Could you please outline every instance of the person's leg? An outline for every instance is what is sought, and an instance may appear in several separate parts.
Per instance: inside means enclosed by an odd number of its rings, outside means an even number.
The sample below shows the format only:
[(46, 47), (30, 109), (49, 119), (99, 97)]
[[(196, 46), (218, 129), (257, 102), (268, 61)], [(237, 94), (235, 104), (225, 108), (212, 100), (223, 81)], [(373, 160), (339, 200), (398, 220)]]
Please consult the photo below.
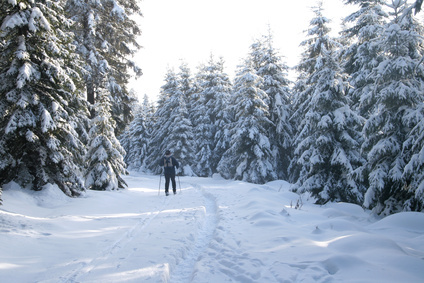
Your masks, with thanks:
[(172, 181), (173, 193), (176, 194), (176, 185), (175, 174), (172, 174), (171, 179)]
[(165, 174), (165, 194), (168, 195), (169, 193), (169, 185), (171, 176), (169, 174)]

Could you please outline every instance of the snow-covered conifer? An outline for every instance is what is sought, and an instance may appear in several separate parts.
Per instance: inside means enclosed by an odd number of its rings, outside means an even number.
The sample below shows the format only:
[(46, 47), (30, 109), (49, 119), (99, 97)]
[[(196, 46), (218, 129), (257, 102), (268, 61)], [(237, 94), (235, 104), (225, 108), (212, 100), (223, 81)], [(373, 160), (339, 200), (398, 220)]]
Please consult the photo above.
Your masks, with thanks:
[(113, 190), (125, 188), (126, 184), (121, 175), (126, 174), (125, 165), (123, 157), (126, 153), (115, 136), (114, 131), (114, 121), (111, 117), (110, 110), (111, 104), (107, 92), (96, 92), (96, 99), (97, 101), (94, 106), (95, 115), (91, 121), (91, 127), (89, 133), (89, 142), (86, 157), (87, 169), (85, 173), (85, 184), (88, 189), (97, 190)]
[(409, 153), (408, 157), (408, 162), (405, 167), (403, 178), (406, 182), (405, 189), (406, 193), (403, 205), (403, 210), (410, 211), (424, 211), (424, 104), (422, 101), (418, 106), (417, 110), (412, 112), (405, 120), (411, 125), (416, 125), (411, 131), (407, 139), (403, 145), (404, 150)]
[(363, 117), (368, 118), (371, 110), (375, 102), (374, 89), (376, 78), (372, 75), (372, 71), (384, 58), (382, 50), (382, 46), (379, 42), (380, 35), (382, 34), (388, 15), (383, 8), (385, 0), (346, 0), (347, 4), (359, 5), (359, 9), (344, 19), (345, 23), (354, 24), (343, 31), (343, 38), (352, 42), (346, 49), (343, 56), (344, 62), (343, 66), (349, 77), (349, 84), (353, 87), (349, 89), (348, 95), (351, 99), (352, 109), (358, 112)]
[(188, 114), (190, 115), (191, 109), (193, 105), (191, 102), (193, 102), (193, 96), (196, 90), (194, 86), (194, 80), (191, 74), (191, 70), (186, 62), (182, 62), (182, 63), (179, 68), (180, 70), (178, 74), (178, 88), (181, 93), (182, 93)]
[[(321, 16), (313, 19), (310, 23), (310, 27), (307, 31), (307, 39), (300, 44), (304, 49), (301, 55), (301, 61), (295, 68), (298, 74), (297, 78), (292, 91), (293, 95), (293, 113), (290, 119), (295, 129), (295, 135), (299, 135), (304, 125), (302, 124), (304, 118), (308, 112), (311, 105), (311, 100), (314, 90), (311, 86), (312, 85), (311, 78), (315, 71), (321, 49), (328, 37), (330, 30), (328, 26), (330, 20)], [(299, 156), (295, 154), (290, 163), (289, 170), (288, 168), (290, 182), (295, 183), (301, 175), (305, 175), (308, 170), (308, 168), (302, 167), (306, 172), (301, 172), (302, 168), (299, 166), (298, 161)]]
[(72, 23), (65, 17), (59, 1), (1, 1), (0, 66), (0, 186), (11, 181), (34, 190), (41, 190), (45, 184), (55, 184), (68, 196), (78, 196), (84, 188), (81, 170), (84, 148), (75, 129), (82, 127), (81, 117), (87, 114), (87, 109), (82, 96), (77, 68), (79, 60), (75, 53), (69, 28)]
[(230, 114), (227, 110), (229, 97), (231, 92), (231, 83), (229, 77), (224, 71), (224, 63), (222, 58), (216, 62), (211, 54), (209, 62), (201, 68), (197, 77), (198, 83), (200, 87), (201, 91), (195, 105), (195, 109), (193, 109), (193, 120), (195, 135), (195, 139), (197, 142), (197, 166), (196, 171), (199, 176), (210, 176), (216, 172), (216, 168), (220, 159), (227, 146), (227, 138), (226, 133), (223, 129), (230, 119)]
[(264, 101), (268, 104), (269, 114), (269, 118), (271, 122), (269, 131), (269, 137), (273, 154), (275, 158), (275, 170), (280, 178), (287, 178), (287, 169), (289, 165), (291, 154), (291, 142), (294, 132), (292, 124), (289, 120), (291, 116), (291, 97), (290, 82), (288, 78), (288, 66), (282, 60), (273, 46), (273, 39), (270, 31), (261, 44), (257, 43), (261, 52), (256, 52), (256, 56), (251, 58), (258, 60), (256, 73), (262, 78), (261, 88), (267, 95)]
[(167, 147), (180, 162), (181, 171), (184, 175), (193, 176), (194, 174), (193, 168), (195, 160), (195, 145), (192, 125), (188, 117), (184, 96), (182, 92), (179, 92), (176, 96), (169, 99), (168, 102), (174, 104), (171, 118), (172, 120), (172, 126), (169, 132), (169, 142)]
[(150, 145), (149, 145), (147, 161), (147, 166), (153, 173), (160, 173), (161, 169), (158, 164), (159, 160), (168, 148), (170, 143), (170, 132), (173, 126), (172, 112), (174, 104), (170, 103), (169, 99), (176, 96), (178, 91), (178, 78), (173, 69), (169, 69), (166, 74), (164, 79), (165, 83), (161, 88), (161, 90), (157, 108), (152, 118), (153, 119), (152, 124)]
[(127, 87), (132, 71), (137, 75), (141, 75), (141, 70), (131, 57), (140, 47), (137, 41), (137, 37), (141, 32), (133, 16), (141, 15), (138, 0), (102, 0), (96, 1), (74, 0), (67, 0), (66, 9), (70, 18), (76, 22), (73, 30), (78, 46), (77, 51), (85, 61), (85, 81), (87, 92), (87, 99), (91, 104), (95, 104), (95, 95), (106, 75), (108, 90), (112, 104), (111, 108), (112, 116), (116, 123), (116, 134), (121, 134), (133, 117), (131, 110), (132, 98)]
[(120, 140), (121, 144), (124, 149), (126, 153), (124, 160), (127, 165), (129, 170), (139, 170), (144, 171), (146, 164), (147, 150), (149, 145), (150, 135), (150, 130), (147, 126), (149, 119), (151, 119), (152, 111), (151, 106), (149, 102), (148, 97), (145, 95), (143, 103), (138, 111), (136, 111), (135, 118), (130, 124), (128, 128)]
[[(367, 156), (367, 163), (364, 170), (368, 173), (369, 187), (365, 195), (364, 207), (373, 208), (376, 213), (386, 215), (403, 210), (405, 203), (409, 201), (414, 191), (408, 191), (408, 180), (404, 179), (404, 173), (407, 162), (415, 162), (409, 159), (411, 155), (409, 142), (404, 143), (416, 133), (410, 130), (419, 131), (411, 117), (424, 99), (423, 65), (419, 63), (423, 55), (423, 27), (413, 17), (411, 7), (407, 6), (406, 1), (401, 0), (391, 2), (388, 6), (391, 10), (391, 21), (386, 24), (378, 43), (383, 49), (384, 59), (373, 70), (372, 76), (376, 78), (376, 84), (373, 91), (375, 102), (371, 110), (371, 114), (364, 127), (363, 132), (365, 138), (363, 149)], [(421, 149), (415, 147), (414, 154), (419, 153)], [(410, 172), (408, 166), (406, 172)]]
[[(309, 191), (316, 199), (318, 203), (325, 203), (329, 201), (343, 201), (355, 203), (361, 203), (364, 189), (353, 181), (352, 176), (355, 169), (364, 162), (360, 154), (358, 140), (360, 136), (361, 118), (351, 110), (345, 93), (347, 85), (339, 64), (337, 51), (340, 45), (337, 41), (329, 37), (328, 19), (322, 15), (322, 6), (314, 8), (315, 16), (312, 20), (307, 47), (310, 53), (308, 57), (302, 62), (301, 69), (309, 73), (302, 90), (304, 91), (298, 95), (305, 97), (306, 104), (302, 105), (304, 113), (304, 117), (299, 124), (298, 132), (294, 140), (295, 150), (295, 161), (300, 168), (300, 173), (294, 189), (300, 192)], [(313, 65), (306, 64), (309, 61), (314, 61)]]
[(235, 114), (235, 120), (231, 127), (231, 141), (229, 149), (224, 153), (218, 166), (218, 172), (224, 177), (256, 183), (264, 183), (277, 178), (273, 165), (274, 158), (272, 154), (271, 145), (268, 136), (268, 132), (271, 122), (268, 118), (268, 107), (264, 100), (266, 93), (259, 88), (262, 79), (258, 76), (253, 68), (251, 60), (246, 60), (245, 65), (241, 67), (234, 84), (234, 95), (233, 100), (236, 104), (232, 108)]

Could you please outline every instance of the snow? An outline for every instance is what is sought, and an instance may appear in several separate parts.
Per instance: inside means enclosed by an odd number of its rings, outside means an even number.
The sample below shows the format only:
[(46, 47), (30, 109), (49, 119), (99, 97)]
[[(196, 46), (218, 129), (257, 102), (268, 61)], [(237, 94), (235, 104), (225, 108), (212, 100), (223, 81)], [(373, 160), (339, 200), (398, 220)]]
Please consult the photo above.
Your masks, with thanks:
[(133, 172), (124, 178), (129, 186), (126, 190), (101, 192), (89, 191), (79, 198), (67, 198), (57, 187), (49, 186), (41, 192), (25, 191), (12, 183), (3, 188), (3, 204), (0, 208), (0, 277), (3, 282), (422, 282), (424, 275), (424, 213), (405, 212), (378, 219), (357, 205), (343, 203), (330, 203), (324, 206), (317, 206), (306, 196), (300, 196), (289, 191), (290, 184), (283, 181), (275, 181), (262, 185), (226, 180), (217, 175), (212, 178), (178, 177), (178, 195), (165, 197), (163, 193), (163, 182), (160, 196), (158, 196), (159, 177)]

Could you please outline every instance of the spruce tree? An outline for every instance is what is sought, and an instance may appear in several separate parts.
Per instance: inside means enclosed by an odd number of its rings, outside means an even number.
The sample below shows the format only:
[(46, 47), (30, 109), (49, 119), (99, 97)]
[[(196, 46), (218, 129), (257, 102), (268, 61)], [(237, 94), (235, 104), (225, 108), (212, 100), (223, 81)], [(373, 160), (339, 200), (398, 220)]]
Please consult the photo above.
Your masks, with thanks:
[(191, 119), (192, 115), (191, 114), (194, 103), (193, 97), (195, 90), (193, 79), (191, 75), (189, 67), (186, 63), (182, 63), (178, 77), (178, 101), (177, 108), (173, 111), (174, 127), (171, 136), (171, 143), (176, 143), (174, 150), (174, 155), (180, 159), (180, 163), (183, 164), (182, 169), (182, 174), (191, 176), (195, 175), (194, 170), (196, 157), (195, 153), (196, 147), (196, 143), (194, 139), (194, 131)]
[(106, 75), (108, 91), (112, 103), (111, 110), (116, 126), (115, 130), (117, 135), (121, 134), (133, 118), (131, 110), (132, 99), (127, 88), (128, 83), (132, 72), (141, 76), (141, 70), (131, 58), (140, 48), (136, 38), (141, 32), (138, 25), (133, 17), (141, 15), (140, 9), (137, 0), (101, 0), (97, 1), (75, 0), (67, 0), (66, 10), (70, 18), (77, 23), (73, 29), (78, 46), (77, 51), (84, 60), (85, 74), (84, 78), (87, 91), (87, 99), (93, 105), (96, 99), (95, 95), (99, 90)]
[(190, 117), (191, 108), (193, 107), (193, 96), (196, 90), (193, 78), (191, 74), (191, 71), (186, 62), (182, 62), (179, 68), (180, 70), (178, 74), (178, 88), (181, 93), (182, 93), (184, 101), (186, 105), (187, 111)]
[(252, 54), (252, 60), (260, 60), (256, 65), (256, 72), (262, 79), (261, 89), (266, 93), (265, 103), (267, 103), (269, 111), (269, 118), (271, 122), (270, 128), (268, 129), (271, 146), (274, 158), (275, 168), (279, 177), (287, 180), (287, 170), (291, 156), (291, 147), (294, 130), (292, 124), (289, 120), (292, 114), (291, 107), (291, 93), (290, 86), (291, 82), (288, 78), (288, 66), (282, 60), (273, 46), (273, 40), (271, 32), (260, 42), (256, 44), (258, 50), (256, 54)]
[(193, 176), (194, 172), (192, 168), (194, 164), (195, 156), (195, 147), (193, 131), (192, 125), (189, 119), (183, 94), (180, 91), (179, 94), (169, 99), (168, 102), (174, 105), (171, 117), (172, 122), (172, 126), (169, 132), (169, 143), (167, 148), (173, 152), (173, 155), (180, 161), (181, 171), (184, 175)]
[(223, 155), (218, 167), (218, 171), (223, 177), (255, 183), (264, 183), (268, 181), (275, 180), (277, 176), (273, 167), (273, 159), (271, 147), (268, 137), (268, 132), (271, 122), (268, 118), (269, 114), (267, 105), (263, 100), (267, 95), (259, 88), (263, 80), (255, 74), (252, 61), (248, 60), (244, 66), (242, 66), (235, 80), (234, 89), (234, 101), (236, 103), (231, 110), (235, 112), (235, 121), (231, 126), (231, 143), (230, 147)]
[(353, 25), (343, 31), (343, 38), (353, 43), (348, 46), (344, 54), (344, 68), (349, 77), (349, 84), (353, 87), (349, 89), (348, 95), (351, 99), (352, 109), (358, 111), (359, 114), (365, 118), (369, 117), (371, 109), (375, 103), (374, 88), (376, 82), (375, 77), (371, 75), (373, 70), (384, 58), (382, 50), (382, 45), (378, 44), (379, 39), (384, 30), (384, 26), (387, 20), (388, 14), (384, 11), (383, 6), (386, 0), (346, 0), (346, 4), (358, 5), (359, 9), (347, 17), (344, 22)]
[(372, 209), (377, 213), (385, 215), (403, 210), (406, 201), (410, 200), (412, 191), (408, 191), (408, 181), (403, 178), (406, 165), (410, 157), (410, 149), (407, 143), (404, 149), (405, 143), (411, 135), (411, 129), (416, 128), (410, 117), (423, 102), (423, 67), (420, 61), (423, 55), (423, 27), (413, 17), (411, 7), (408, 7), (406, 1), (394, 1), (389, 5), (391, 21), (386, 25), (378, 43), (382, 48), (385, 57), (373, 71), (371, 75), (375, 77), (376, 84), (373, 93), (375, 101), (371, 110), (371, 114), (364, 127), (363, 132), (365, 139), (362, 150), (367, 154), (367, 163), (363, 170), (368, 173), (369, 187), (365, 195), (364, 206)]
[(82, 156), (85, 150), (75, 129), (83, 127), (81, 118), (88, 113), (82, 96), (78, 70), (79, 58), (75, 56), (72, 41), (72, 34), (68, 31), (71, 24), (65, 15), (59, 1), (1, 1), (0, 63), (0, 161), (0, 186), (11, 181), (34, 190), (41, 190), (45, 184), (56, 184), (67, 196), (78, 196), (84, 189), (81, 168), (83, 167)]
[(165, 151), (169, 148), (170, 140), (170, 132), (173, 126), (172, 113), (175, 104), (169, 101), (171, 98), (176, 96), (178, 89), (178, 80), (177, 76), (173, 70), (169, 69), (166, 74), (164, 79), (165, 83), (161, 88), (160, 96), (158, 102), (157, 109), (153, 116), (150, 145), (148, 151), (147, 163), (148, 168), (154, 173), (159, 174), (162, 170), (158, 165), (159, 160), (163, 155)]
[[(301, 61), (295, 68), (298, 74), (292, 91), (293, 93), (293, 113), (290, 119), (295, 129), (295, 136), (299, 135), (304, 126), (304, 118), (308, 112), (311, 105), (311, 101), (314, 90), (312, 86), (311, 78), (315, 71), (315, 67), (319, 61), (320, 51), (324, 43), (323, 41), (327, 39), (330, 30), (328, 26), (329, 20), (324, 17), (315, 17), (310, 23), (310, 27), (307, 31), (307, 39), (300, 44), (304, 49), (301, 55)], [(288, 171), (289, 173), (289, 181), (293, 183), (297, 182), (299, 177), (306, 174), (309, 170), (309, 169), (298, 164), (299, 153), (294, 152), (294, 156), (291, 160)], [(295, 141), (292, 146), (296, 146)]]
[(197, 142), (197, 163), (196, 173), (200, 176), (211, 176), (216, 172), (216, 168), (220, 159), (227, 146), (226, 139), (226, 133), (222, 130), (228, 122), (231, 114), (227, 111), (228, 101), (231, 91), (231, 83), (228, 76), (224, 71), (224, 63), (222, 58), (216, 62), (211, 54), (209, 62), (201, 68), (197, 77), (197, 81), (200, 89), (193, 113), (193, 120), (195, 135), (195, 139)]
[(138, 111), (136, 111), (135, 118), (130, 124), (128, 128), (120, 140), (121, 144), (124, 149), (126, 153), (124, 160), (127, 165), (129, 170), (138, 170), (145, 171), (146, 164), (147, 150), (149, 145), (150, 137), (150, 130), (147, 125), (150, 118), (152, 114), (151, 112), (152, 110), (147, 96), (145, 96), (143, 102), (143, 103)]
[(303, 107), (306, 111), (294, 140), (295, 148), (295, 160), (300, 167), (300, 175), (293, 189), (299, 192), (310, 191), (318, 203), (325, 203), (329, 201), (342, 201), (356, 203), (361, 203), (364, 189), (353, 181), (352, 177), (354, 170), (364, 162), (360, 154), (358, 140), (360, 136), (361, 119), (350, 109), (348, 100), (345, 94), (347, 83), (339, 65), (337, 52), (341, 46), (337, 41), (329, 37), (330, 30), (327, 26), (329, 21), (322, 14), (322, 6), (314, 8), (315, 16), (312, 20), (309, 35), (311, 37), (310, 41), (314, 45), (307, 47), (312, 51), (309, 59), (315, 62), (306, 81), (304, 93), (299, 94), (307, 98), (308, 103)]

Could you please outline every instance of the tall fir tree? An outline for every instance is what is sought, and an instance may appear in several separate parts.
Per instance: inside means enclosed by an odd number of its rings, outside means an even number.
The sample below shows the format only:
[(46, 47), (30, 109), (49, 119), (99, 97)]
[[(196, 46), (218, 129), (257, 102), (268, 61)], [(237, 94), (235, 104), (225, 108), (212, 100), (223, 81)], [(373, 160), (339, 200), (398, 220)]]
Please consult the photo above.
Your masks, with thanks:
[(126, 153), (124, 160), (127, 165), (129, 170), (145, 171), (146, 165), (147, 150), (149, 145), (150, 137), (150, 128), (148, 128), (148, 122), (151, 118), (153, 109), (150, 104), (148, 97), (145, 95), (143, 103), (138, 111), (136, 111), (135, 117), (127, 129), (122, 136), (120, 140), (121, 144), (124, 149)]
[[(301, 61), (295, 68), (298, 74), (292, 91), (293, 93), (293, 113), (290, 119), (295, 128), (295, 136), (299, 135), (304, 126), (304, 118), (308, 112), (311, 105), (311, 101), (314, 91), (313, 84), (311, 81), (311, 77), (315, 72), (315, 68), (318, 63), (321, 49), (325, 40), (327, 40), (330, 29), (328, 26), (329, 22), (328, 18), (316, 16), (310, 23), (310, 27), (306, 32), (307, 39), (300, 44), (304, 49), (301, 55)], [(300, 176), (305, 175), (310, 169), (298, 165), (299, 154), (294, 153), (289, 166), (289, 181), (293, 183), (297, 182)]]
[(169, 132), (169, 139), (168, 148), (178, 160), (180, 160), (181, 171), (184, 175), (191, 176), (195, 175), (193, 169), (195, 158), (195, 147), (193, 130), (192, 125), (188, 117), (188, 115), (185, 100), (182, 92), (178, 92), (175, 96), (169, 99), (168, 103), (172, 103), (173, 107), (171, 118), (172, 122), (172, 126)]
[(161, 90), (157, 108), (153, 116), (150, 145), (148, 150), (147, 165), (148, 169), (157, 174), (161, 173), (161, 169), (158, 164), (159, 160), (167, 149), (169, 149), (170, 139), (170, 132), (173, 126), (172, 112), (175, 105), (174, 103), (170, 103), (170, 99), (176, 97), (178, 90), (178, 78), (173, 69), (169, 69), (166, 74), (164, 79), (165, 83), (161, 88)]
[(350, 77), (349, 84), (353, 87), (349, 89), (348, 94), (351, 100), (351, 107), (365, 118), (369, 117), (371, 109), (375, 102), (374, 90), (375, 82), (375, 77), (371, 75), (373, 70), (384, 58), (382, 50), (382, 46), (378, 43), (380, 36), (383, 32), (388, 15), (383, 9), (385, 0), (345, 0), (346, 4), (357, 5), (359, 9), (344, 19), (345, 23), (353, 25), (349, 28), (343, 30), (342, 37), (352, 43), (347, 47), (343, 57), (344, 63), (343, 65), (346, 72)]
[(228, 110), (227, 112), (228, 101), (231, 91), (231, 83), (229, 77), (224, 71), (224, 63), (222, 58), (216, 62), (211, 54), (209, 62), (201, 68), (197, 77), (198, 83), (201, 91), (195, 105), (195, 109), (193, 109), (193, 120), (195, 135), (195, 139), (197, 142), (197, 163), (196, 173), (201, 176), (211, 176), (216, 172), (216, 168), (221, 157), (227, 146), (226, 141), (226, 133), (222, 130), (230, 118)]
[(405, 143), (411, 135), (411, 131), (415, 126), (410, 117), (422, 103), (424, 98), (423, 66), (419, 63), (423, 56), (423, 27), (413, 18), (412, 8), (407, 5), (406, 1), (394, 1), (389, 5), (391, 20), (384, 27), (384, 31), (379, 40), (379, 45), (383, 47), (383, 52), (385, 57), (373, 71), (371, 75), (375, 77), (376, 84), (373, 93), (375, 100), (371, 109), (371, 114), (364, 127), (363, 132), (365, 138), (363, 149), (367, 156), (367, 163), (364, 169), (367, 174), (369, 182), (369, 187), (365, 195), (364, 206), (372, 209), (379, 214), (386, 215), (403, 210), (406, 202), (411, 199), (412, 192), (407, 190), (408, 181), (403, 178), (406, 164), (410, 159), (410, 147)]
[(195, 94), (196, 90), (190, 68), (186, 62), (182, 62), (179, 68), (180, 70), (178, 74), (178, 88), (181, 93), (182, 93), (185, 104), (190, 117), (191, 108), (193, 107), (192, 101), (194, 100), (193, 95)]
[(177, 92), (179, 101), (173, 115), (174, 123), (173, 133), (171, 133), (171, 143), (176, 143), (174, 151), (174, 155), (178, 157), (182, 165), (182, 173), (185, 175), (191, 176), (195, 175), (194, 171), (196, 156), (195, 157), (196, 144), (194, 137), (194, 131), (191, 119), (192, 115), (191, 114), (194, 103), (193, 103), (193, 96), (195, 92), (194, 82), (189, 68), (187, 63), (182, 63), (180, 67), (180, 71), (178, 74), (178, 90)]
[(245, 66), (241, 66), (241, 69), (237, 75), (234, 86), (234, 100), (235, 104), (231, 110), (235, 113), (235, 121), (231, 126), (231, 144), (229, 148), (223, 155), (218, 166), (218, 170), (222, 177), (256, 183), (263, 183), (273, 180), (277, 178), (273, 165), (273, 158), (270, 142), (268, 138), (268, 132), (271, 122), (269, 119), (268, 107), (264, 100), (266, 93), (261, 90), (260, 86), (262, 79), (255, 74), (252, 60), (247, 60)]
[(314, 7), (315, 18), (312, 19), (309, 36), (314, 39), (309, 41), (314, 44), (308, 47), (311, 51), (309, 59), (315, 62), (305, 85), (305, 91), (299, 95), (309, 96), (308, 104), (305, 105), (306, 112), (294, 140), (295, 148), (295, 161), (301, 167), (299, 177), (293, 188), (300, 193), (307, 191), (312, 193), (318, 203), (325, 203), (329, 201), (343, 201), (361, 204), (364, 188), (353, 181), (352, 177), (355, 169), (363, 164), (364, 160), (361, 156), (357, 140), (359, 139), (362, 119), (350, 109), (345, 93), (347, 84), (338, 61), (338, 51), (341, 45), (329, 36), (330, 29), (326, 26), (329, 21), (322, 15), (322, 6)]
[(131, 58), (140, 47), (137, 41), (137, 37), (141, 32), (133, 16), (141, 15), (140, 8), (137, 0), (101, 0), (97, 1), (75, 0), (67, 0), (66, 9), (70, 18), (76, 22), (73, 29), (78, 47), (77, 51), (85, 61), (85, 81), (88, 100), (93, 106), (96, 98), (94, 94), (105, 91), (99, 89), (104, 87), (103, 81), (105, 75), (107, 82), (107, 91), (110, 95), (112, 116), (115, 121), (115, 129), (116, 135), (120, 135), (133, 118), (131, 110), (132, 99), (127, 87), (132, 71), (137, 75), (141, 75), (141, 70)]
[(85, 150), (76, 131), (77, 127), (83, 127), (81, 118), (88, 113), (81, 91), (80, 79), (77, 68), (80, 59), (75, 55), (72, 43), (72, 35), (69, 31), (71, 23), (65, 16), (59, 1), (1, 1), (0, 70), (0, 185), (13, 181), (24, 187), (39, 191), (47, 184), (56, 184), (67, 196), (76, 196), (85, 190), (81, 170), (83, 166), (82, 157)]
[(263, 80), (260, 87), (266, 94), (265, 102), (267, 103), (269, 111), (269, 119), (272, 122), (268, 131), (273, 155), (275, 159), (274, 166), (279, 178), (287, 179), (287, 171), (291, 157), (291, 148), (294, 131), (290, 118), (292, 113), (291, 108), (291, 93), (290, 86), (291, 82), (288, 78), (288, 66), (282, 60), (277, 51), (273, 46), (273, 37), (271, 31), (263, 38), (263, 42), (258, 42), (251, 49), (259, 49), (252, 55), (252, 60), (260, 60), (253, 66), (256, 66), (256, 72)]

